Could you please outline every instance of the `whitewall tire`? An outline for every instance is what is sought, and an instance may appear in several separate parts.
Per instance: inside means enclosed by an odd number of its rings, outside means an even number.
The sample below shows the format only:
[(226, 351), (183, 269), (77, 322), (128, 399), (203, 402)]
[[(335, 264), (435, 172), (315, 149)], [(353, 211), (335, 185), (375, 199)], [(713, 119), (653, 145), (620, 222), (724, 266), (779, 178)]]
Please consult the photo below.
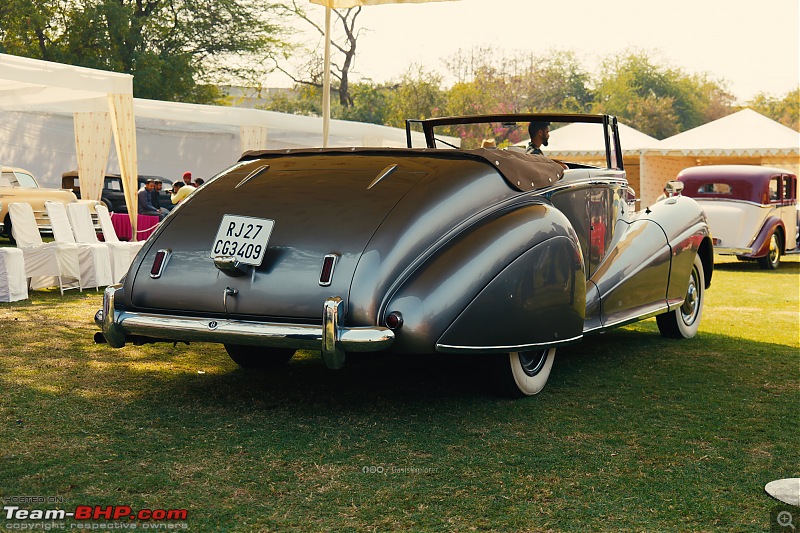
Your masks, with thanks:
[(537, 394), (543, 389), (549, 377), (557, 348), (546, 348), (539, 350), (520, 352), (512, 352), (506, 355), (498, 356), (498, 363), (500, 375), (500, 392), (507, 396), (520, 398)]

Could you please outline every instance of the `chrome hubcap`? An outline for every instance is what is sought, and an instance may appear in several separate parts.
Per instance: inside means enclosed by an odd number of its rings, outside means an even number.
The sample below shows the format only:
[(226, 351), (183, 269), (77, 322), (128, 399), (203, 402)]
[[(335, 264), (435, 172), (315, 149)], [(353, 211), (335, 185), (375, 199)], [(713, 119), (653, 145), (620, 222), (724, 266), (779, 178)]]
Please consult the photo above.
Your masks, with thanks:
[(696, 269), (693, 269), (684, 303), (681, 307), (681, 316), (684, 323), (690, 325), (695, 321), (699, 306), (699, 294), (697, 274)]
[(769, 260), (771, 263), (775, 263), (779, 255), (777, 240), (774, 234), (773, 234), (770, 241)]
[(527, 375), (532, 377), (538, 374), (543, 368), (547, 358), (548, 350), (544, 349), (545, 350), (530, 352), (520, 352), (518, 355), (522, 370)]

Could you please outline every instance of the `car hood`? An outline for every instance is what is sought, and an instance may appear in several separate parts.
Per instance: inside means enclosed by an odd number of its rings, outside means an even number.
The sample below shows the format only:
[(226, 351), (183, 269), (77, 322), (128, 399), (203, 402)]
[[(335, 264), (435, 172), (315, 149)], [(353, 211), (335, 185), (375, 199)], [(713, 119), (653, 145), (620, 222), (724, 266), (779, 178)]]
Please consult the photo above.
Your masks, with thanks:
[[(358, 298), (371, 301), (359, 304), (363, 320), (375, 313), (375, 299), (380, 298), (382, 289), (393, 283), (415, 258), (421, 255), (466, 218), (515, 193), (491, 165), (475, 159), (384, 150), (372, 154), (306, 153), (301, 156), (272, 154), (244, 162), (209, 181), (174, 210), (150, 240), (129, 273), (125, 290), (127, 304), (139, 310), (174, 311), (190, 315), (247, 317), (270, 320), (320, 321), (324, 299), (339, 296), (348, 304), (354, 277), (358, 278)], [(243, 275), (233, 276), (218, 269), (210, 256), (215, 237), (225, 214), (273, 220), (274, 224), (263, 262)], [(160, 277), (154, 280), (149, 274), (158, 250), (170, 250), (169, 260)], [(324, 257), (333, 254), (338, 259), (329, 286), (319, 283)]]

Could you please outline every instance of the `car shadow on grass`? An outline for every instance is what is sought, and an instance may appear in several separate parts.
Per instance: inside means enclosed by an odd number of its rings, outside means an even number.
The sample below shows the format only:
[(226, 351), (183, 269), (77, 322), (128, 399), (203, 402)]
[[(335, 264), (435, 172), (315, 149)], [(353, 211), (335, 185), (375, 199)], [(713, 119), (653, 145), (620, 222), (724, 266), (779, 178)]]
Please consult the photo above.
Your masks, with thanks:
[[(186, 373), (170, 375), (168, 387), (174, 400), (242, 406), (256, 404), (277, 406), (304, 406), (316, 408), (360, 409), (371, 403), (403, 405), (448, 402), (515, 402), (498, 394), (493, 374), (494, 368), (489, 356), (366, 354), (349, 361), (342, 370), (328, 370), (317, 352), (301, 352), (285, 367), (270, 371), (257, 371), (239, 368), (229, 361), (220, 346), (205, 345), (184, 362)], [(636, 329), (626, 328), (587, 338), (582, 343), (561, 348), (557, 353), (548, 384), (539, 396), (516, 401), (533, 405), (568, 396), (577, 388), (585, 396), (587, 391), (630, 387), (630, 376), (637, 376), (647, 388), (647, 377), (638, 374), (649, 372), (659, 373), (677, 386), (681, 383), (681, 373), (693, 373), (697, 364), (707, 371), (725, 375), (723, 370), (714, 370), (713, 365), (725, 362), (729, 352), (742, 351), (755, 354), (775, 352), (775, 346), (712, 334), (702, 334), (694, 339), (679, 341), (661, 338), (653, 320), (638, 324)], [(217, 372), (191, 371), (192, 365), (202, 368), (204, 360), (213, 362)], [(764, 364), (755, 360), (748, 363), (739, 362), (742, 368)], [(781, 350), (790, 351), (788, 347), (777, 347)]]

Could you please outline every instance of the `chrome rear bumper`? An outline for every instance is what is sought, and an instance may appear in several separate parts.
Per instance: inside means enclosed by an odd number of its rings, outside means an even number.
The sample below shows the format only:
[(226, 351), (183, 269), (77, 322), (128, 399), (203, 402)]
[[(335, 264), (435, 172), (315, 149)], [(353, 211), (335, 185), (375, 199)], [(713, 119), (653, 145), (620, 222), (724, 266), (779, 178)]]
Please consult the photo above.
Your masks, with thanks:
[(291, 324), (153, 314), (117, 311), (114, 304), (115, 294), (122, 285), (111, 285), (104, 290), (103, 308), (96, 313), (95, 322), (101, 328), (103, 336), (111, 347), (122, 348), (130, 336), (167, 341), (206, 342), (316, 350), (321, 350), (324, 361), (329, 368), (341, 368), (344, 364), (346, 351), (364, 352), (385, 350), (394, 342), (394, 333), (386, 327), (359, 327), (347, 328), (340, 325), (342, 317), (342, 300), (338, 297), (329, 298), (323, 304), (323, 325)]

